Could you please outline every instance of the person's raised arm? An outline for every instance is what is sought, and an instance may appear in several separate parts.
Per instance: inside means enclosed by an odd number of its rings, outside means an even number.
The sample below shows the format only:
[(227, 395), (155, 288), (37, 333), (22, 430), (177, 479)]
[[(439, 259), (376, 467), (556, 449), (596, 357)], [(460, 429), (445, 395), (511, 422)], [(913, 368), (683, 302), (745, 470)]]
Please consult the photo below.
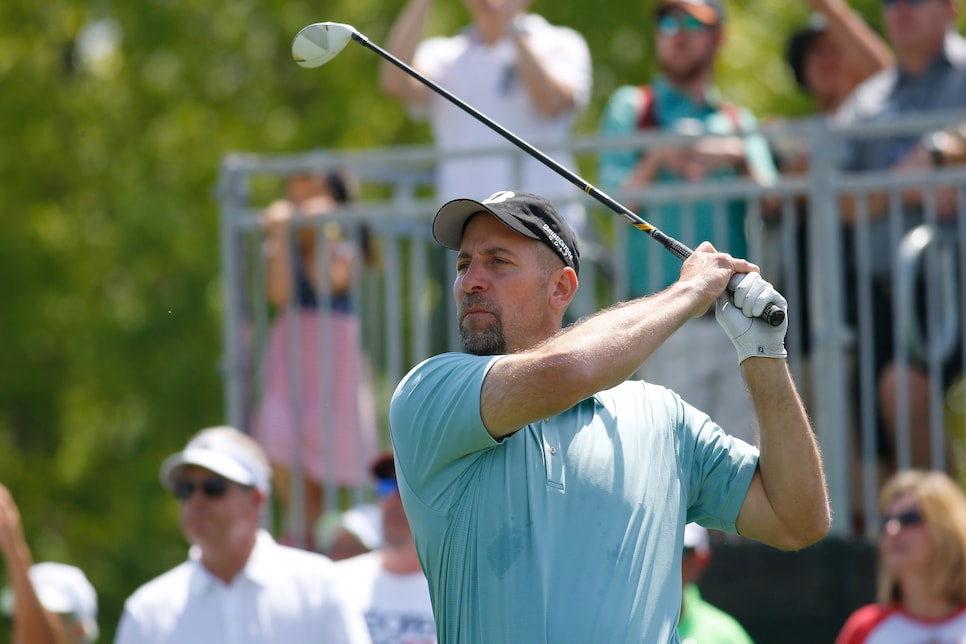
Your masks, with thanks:
[[(732, 273), (758, 270), (752, 263), (714, 252), (710, 244), (704, 243), (682, 266), (681, 278), (667, 289), (655, 295), (610, 307), (566, 329), (531, 349), (508, 355), (495, 363), (487, 375), (481, 392), (481, 415), (488, 432), (497, 438), (511, 434), (525, 425), (560, 413), (597, 392), (617, 385), (627, 378), (678, 328), (688, 319), (702, 314), (724, 290)], [(561, 268), (552, 275), (557, 280), (552, 305), (565, 307), (574, 295), (577, 280), (571, 269)]]
[(266, 232), (266, 237), (263, 243), (262, 252), (265, 259), (266, 281), (266, 293), (268, 301), (277, 307), (285, 307), (291, 298), (294, 276), (292, 245), (292, 234), (289, 230), (289, 223), (295, 212), (295, 206), (289, 201), (280, 200), (273, 203), (266, 209), (262, 217), (262, 222)]
[(840, 49), (852, 89), (868, 77), (894, 64), (894, 57), (885, 40), (875, 32), (869, 24), (843, 0), (806, 0), (813, 10), (825, 16), (827, 23), (827, 33)]
[(521, 82), (533, 101), (538, 111), (546, 117), (555, 117), (573, 108), (576, 101), (575, 88), (552, 73), (548, 61), (541, 59), (532, 48), (529, 35), (524, 31), (520, 31), (514, 28), (524, 14), (518, 14), (517, 18), (511, 23), (508, 30), (509, 36), (517, 49), (517, 65)]
[[(387, 40), (386, 49), (406, 64), (412, 65), (416, 50), (423, 36), (433, 0), (410, 0), (405, 6), (390, 30)], [(409, 105), (423, 105), (428, 102), (431, 90), (425, 85), (412, 77), (392, 63), (384, 60), (380, 65), (380, 87), (384, 93)]]
[(33, 644), (54, 644), (64, 641), (65, 636), (60, 619), (43, 608), (29, 575), (29, 571), (33, 563), (31, 554), (23, 534), (19, 511), (9, 491), (4, 485), (0, 484), (0, 554), (5, 562), (15, 604), (13, 617), (14, 641)]

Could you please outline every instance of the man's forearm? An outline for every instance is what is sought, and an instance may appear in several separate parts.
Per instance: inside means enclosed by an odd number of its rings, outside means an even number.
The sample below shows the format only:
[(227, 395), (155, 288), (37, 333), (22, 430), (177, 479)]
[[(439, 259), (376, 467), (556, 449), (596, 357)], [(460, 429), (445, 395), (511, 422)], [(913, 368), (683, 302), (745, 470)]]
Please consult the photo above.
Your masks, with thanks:
[(699, 296), (687, 285), (676, 283), (661, 293), (610, 307), (571, 326), (530, 350), (509, 355), (494, 365), (485, 380), (481, 396), (481, 415), (488, 430), (495, 436), (503, 436), (528, 423), (558, 414), (597, 392), (615, 386), (627, 378), (678, 328), (693, 314), (694, 303)]
[(792, 547), (800, 547), (818, 540), (827, 532), (830, 519), (827, 491), (819, 447), (785, 360), (765, 358), (749, 358), (740, 365), (755, 408), (760, 430), (760, 453), (759, 468), (765, 493)]
[(649, 154), (645, 152), (635, 165), (623, 187), (626, 189), (635, 189), (652, 183), (655, 179), (660, 168), (660, 162), (657, 154)]

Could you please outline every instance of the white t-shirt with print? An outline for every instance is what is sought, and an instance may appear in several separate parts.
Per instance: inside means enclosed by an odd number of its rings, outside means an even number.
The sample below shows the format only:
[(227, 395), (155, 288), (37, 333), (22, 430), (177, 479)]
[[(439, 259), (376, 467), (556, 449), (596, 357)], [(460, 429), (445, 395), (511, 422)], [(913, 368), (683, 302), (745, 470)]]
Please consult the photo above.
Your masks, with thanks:
[(435, 624), (427, 580), (422, 572), (401, 575), (390, 573), (383, 568), (379, 550), (346, 559), (335, 563), (341, 594), (363, 611), (374, 644), (435, 644), (437, 640)]

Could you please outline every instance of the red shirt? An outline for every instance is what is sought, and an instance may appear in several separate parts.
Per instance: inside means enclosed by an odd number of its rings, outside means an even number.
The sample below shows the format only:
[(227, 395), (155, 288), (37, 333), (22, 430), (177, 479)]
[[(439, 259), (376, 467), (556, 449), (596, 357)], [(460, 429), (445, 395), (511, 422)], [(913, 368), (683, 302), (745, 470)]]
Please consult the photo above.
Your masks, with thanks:
[(954, 613), (946, 618), (934, 620), (926, 620), (914, 617), (896, 605), (886, 606), (872, 604), (860, 608), (850, 616), (836, 639), (835, 644), (902, 644), (918, 642), (928, 642), (932, 644), (959, 644), (966, 641), (966, 606), (962, 606)]

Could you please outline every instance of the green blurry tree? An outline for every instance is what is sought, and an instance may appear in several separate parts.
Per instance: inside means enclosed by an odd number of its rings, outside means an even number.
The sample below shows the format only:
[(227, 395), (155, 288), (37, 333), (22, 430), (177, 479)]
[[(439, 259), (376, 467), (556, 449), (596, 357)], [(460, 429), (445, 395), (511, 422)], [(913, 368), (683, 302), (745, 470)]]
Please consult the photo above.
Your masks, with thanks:
[[(0, 131), (0, 198), (5, 216), (0, 231), (0, 333), (0, 477), (18, 500), (35, 558), (72, 562), (84, 568), (100, 592), (103, 641), (111, 641), (124, 598), (140, 584), (184, 559), (175, 505), (158, 485), (157, 465), (199, 428), (222, 421), (220, 306), (217, 210), (213, 195), (220, 159), (229, 152), (293, 152), (316, 148), (367, 148), (429, 141), (427, 128), (409, 121), (403, 109), (378, 93), (376, 55), (351, 45), (336, 64), (309, 71), (292, 64), (289, 46), (294, 33), (307, 24), (328, 19), (353, 24), (378, 44), (383, 42), (402, 0), (331, 0), (322, 6), (302, 0), (47, 0), (6, 0), (0, 4)], [(731, 98), (764, 114), (805, 114), (810, 105), (796, 90), (783, 61), (784, 37), (807, 16), (806, 4), (735, 0), (730, 6), (729, 35), (718, 80)], [(618, 84), (646, 82), (653, 74), (651, 3), (616, 1), (602, 3), (537, 1), (532, 8), (554, 22), (575, 27), (587, 37), (595, 59), (594, 101), (578, 123), (577, 132), (592, 133), (603, 102)], [(432, 33), (452, 33), (467, 21), (462, 2), (450, 0), (434, 7)], [(862, 0), (874, 22), (877, 4)]]

